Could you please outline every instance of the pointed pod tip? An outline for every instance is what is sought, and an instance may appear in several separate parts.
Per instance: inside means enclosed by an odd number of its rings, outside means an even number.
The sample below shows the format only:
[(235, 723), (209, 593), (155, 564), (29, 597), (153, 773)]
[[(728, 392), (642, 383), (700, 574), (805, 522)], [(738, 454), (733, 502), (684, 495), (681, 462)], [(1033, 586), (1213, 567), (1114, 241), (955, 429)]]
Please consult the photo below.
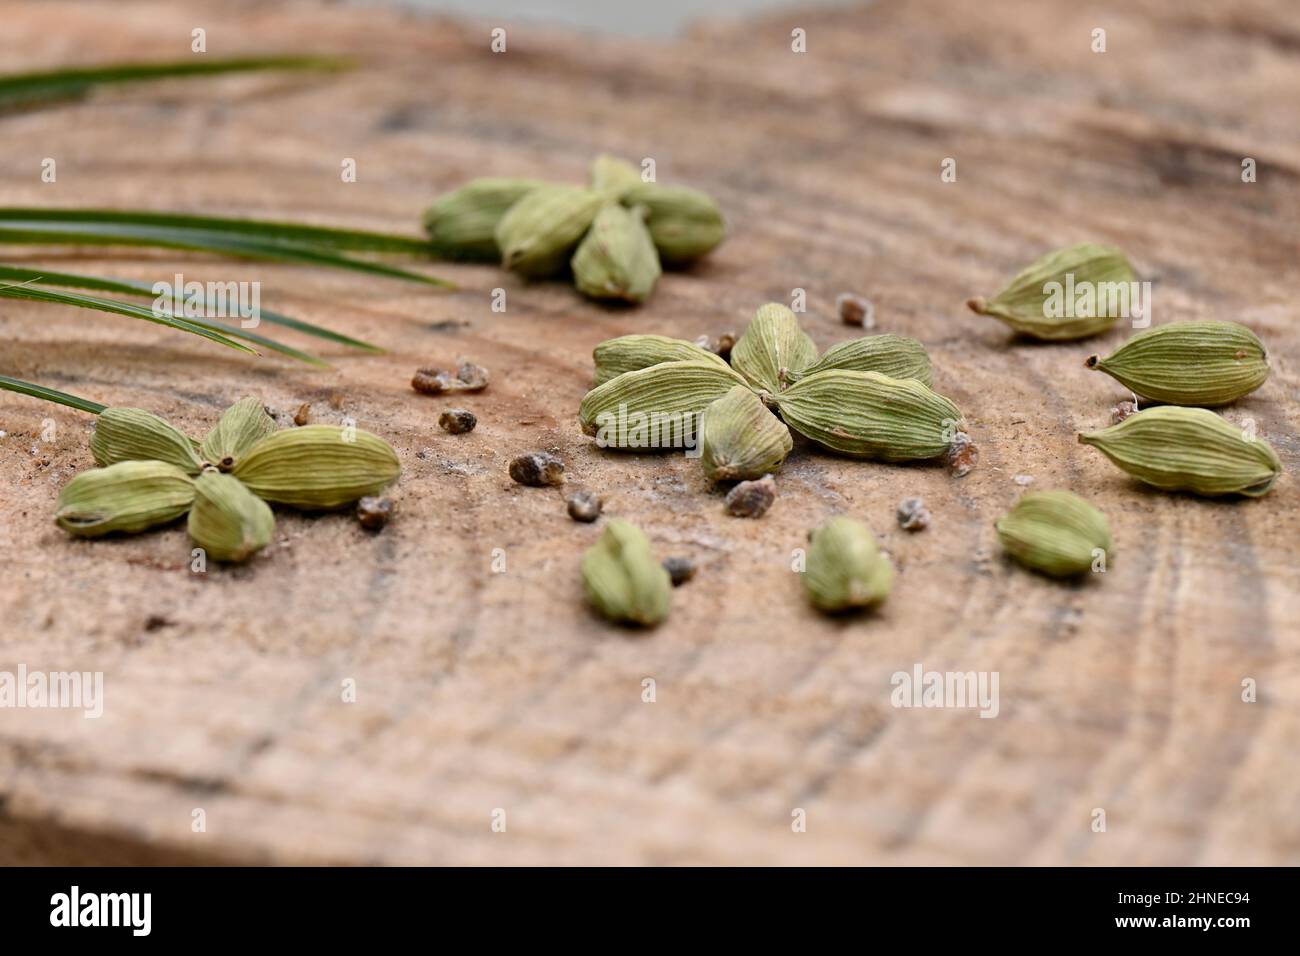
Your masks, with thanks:
[(986, 314), (987, 302), (983, 297), (975, 297), (967, 300), (966, 304), (969, 309), (978, 314)]
[(1084, 365), (1086, 368), (1093, 369), (1099, 368), (1101, 360), (1099, 355), (1094, 354), (1090, 356), (1085, 360)]

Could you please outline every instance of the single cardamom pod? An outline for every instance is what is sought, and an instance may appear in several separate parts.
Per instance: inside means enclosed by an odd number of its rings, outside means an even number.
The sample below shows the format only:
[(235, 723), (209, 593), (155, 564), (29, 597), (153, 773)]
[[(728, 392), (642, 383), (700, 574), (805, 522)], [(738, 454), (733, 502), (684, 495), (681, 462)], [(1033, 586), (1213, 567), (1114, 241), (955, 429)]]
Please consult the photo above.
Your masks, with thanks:
[(259, 441), (236, 465), (232, 474), (263, 500), (307, 510), (329, 510), (342, 507), (369, 495), (376, 495), (394, 481), (400, 473), (400, 462), (391, 445), (378, 436), (359, 429), (328, 425), (309, 425), (298, 428), (278, 431)]
[(495, 236), (497, 225), (511, 207), (530, 192), (543, 184), (537, 180), (493, 177), (476, 179), (462, 187), (440, 197), (424, 212), (423, 223), (436, 253), (444, 258), (493, 261), (499, 260), (501, 254)]
[(590, 171), (592, 188), (615, 200), (621, 198), (631, 187), (639, 185), (642, 181), (639, 169), (625, 160), (603, 153), (593, 160)]
[(898, 379), (912, 378), (927, 386), (932, 386), (931, 363), (923, 345), (917, 339), (891, 334), (880, 334), (856, 339), (833, 346), (814, 363), (801, 370), (791, 370), (787, 378), (793, 382), (828, 369), (842, 369), (858, 371), (873, 371)]
[(590, 601), (600, 613), (612, 621), (652, 626), (666, 618), (670, 610), (672, 586), (669, 574), (655, 558), (649, 541), (639, 528), (621, 519), (611, 517), (596, 544), (584, 554), (581, 565), (585, 589)]
[(1249, 328), (1234, 322), (1209, 320), (1179, 322), (1149, 329), (1130, 338), (1106, 359), (1095, 355), (1086, 360), (1086, 366), (1105, 372), (1138, 395), (1154, 401), (1178, 405), (1211, 406), (1225, 405), (1245, 396), (1261, 386), (1270, 374), (1263, 344)]
[(626, 208), (615, 202), (609, 202), (601, 209), (573, 256), (571, 264), (576, 286), (583, 294), (596, 299), (614, 299), (638, 304), (650, 296), (661, 273), (658, 255), (645, 225), (643, 207)]
[(753, 386), (773, 395), (781, 391), (795, 375), (817, 361), (817, 348), (812, 339), (800, 328), (796, 317), (790, 309), (778, 303), (768, 303), (758, 309), (756, 315), (732, 350), (731, 363)]
[(604, 341), (592, 350), (595, 369), (595, 385), (601, 385), (626, 372), (638, 370), (665, 362), (703, 360), (729, 371), (730, 366), (714, 352), (685, 340), (650, 334), (631, 334)]
[(1089, 243), (1084, 243), (1048, 254), (1026, 268), (993, 300), (973, 299), (966, 304), (974, 311), (1000, 320), (1019, 333), (1043, 340), (1067, 340), (1083, 338), (1106, 331), (1123, 315), (1135, 315), (1149, 304), (1135, 300), (1136, 274), (1122, 252), (1115, 248)]
[(915, 379), (894, 379), (879, 373), (832, 369), (802, 379), (774, 397), (785, 423), (800, 434), (842, 454), (891, 462), (930, 459), (945, 454), (953, 443), (964, 417), (953, 403)]
[(880, 553), (876, 541), (869, 528), (860, 522), (842, 516), (833, 519), (811, 533), (803, 580), (810, 601), (821, 610), (830, 613), (873, 606), (886, 599), (892, 587), (894, 571), (889, 559)]
[(591, 390), (581, 402), (579, 421), (585, 434), (596, 436), (600, 447), (634, 449), (692, 447), (698, 438), (698, 415), (713, 402), (744, 381), (735, 371), (713, 361), (697, 360), (661, 363), (647, 368), (627, 372)]
[(622, 201), (629, 206), (644, 205), (648, 211), (647, 225), (662, 262), (675, 265), (685, 264), (708, 253), (725, 239), (726, 227), (718, 204), (706, 194), (693, 189), (640, 182), (629, 187), (622, 193)]
[(1080, 442), (1097, 448), (1121, 469), (1152, 486), (1171, 491), (1187, 491), (1206, 496), (1237, 494), (1255, 497), (1268, 493), (1283, 470), (1276, 452), (1263, 440), (1247, 434), (1208, 409), (1173, 406), (1156, 406), (1130, 415), (1121, 422), (1103, 430), (1077, 436)]
[(188, 518), (188, 530), (195, 543), (204, 549), (208, 556), (220, 561), (241, 562), (270, 543), (276, 521), (269, 506), (233, 476), (213, 469), (206, 469), (194, 482), (196, 496)]
[(1064, 490), (1029, 492), (1019, 500), (1014, 508), (995, 525), (1002, 546), (1011, 556), (1025, 566), (1053, 577), (1067, 577), (1089, 571), (1100, 557), (1103, 570), (1114, 552), (1108, 521), (1103, 513), (1078, 495)]
[(258, 441), (277, 430), (276, 423), (267, 413), (261, 401), (252, 397), (247, 397), (237, 402), (226, 410), (219, 421), (204, 439), (200, 447), (200, 452), (204, 460), (225, 472), (232, 470), (237, 461)]
[(137, 408), (111, 407), (100, 412), (90, 444), (93, 457), (99, 466), (107, 466), (126, 461), (161, 461), (176, 466), (189, 475), (197, 475), (202, 466), (193, 441), (165, 420), (149, 412)]
[(191, 506), (195, 498), (195, 484), (183, 469), (159, 460), (130, 460), (83, 472), (72, 479), (60, 492), (55, 519), (60, 528), (77, 537), (97, 537), (115, 532), (133, 533), (173, 521), (183, 515)]
[(495, 237), (502, 254), (502, 266), (527, 277), (542, 277), (554, 275), (563, 270), (576, 246), (590, 227), (604, 201), (601, 193), (580, 187), (547, 184), (530, 191), (509, 209), (497, 225)]
[(702, 414), (700, 439), (702, 447), (701, 459), (705, 473), (711, 481), (727, 481), (757, 479), (778, 470), (794, 444), (788, 428), (771, 413), (759, 397), (747, 385), (736, 385), (722, 397), (710, 404)]

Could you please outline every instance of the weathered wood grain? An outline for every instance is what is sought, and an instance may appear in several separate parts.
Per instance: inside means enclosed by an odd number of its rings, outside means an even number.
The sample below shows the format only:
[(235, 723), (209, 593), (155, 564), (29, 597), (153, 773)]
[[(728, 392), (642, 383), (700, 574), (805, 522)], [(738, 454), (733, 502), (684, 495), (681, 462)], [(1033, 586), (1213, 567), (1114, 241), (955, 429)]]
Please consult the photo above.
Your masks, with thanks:
[[(100, 95), (82, 104), (0, 118), (0, 203), (183, 208), (410, 230), (430, 196), (482, 173), (579, 180), (597, 151), (657, 159), (659, 178), (712, 191), (733, 223), (731, 239), (689, 274), (668, 274), (646, 308), (610, 311), (579, 300), (565, 284), (525, 285), (491, 267), (437, 265), (463, 289), (453, 294), (305, 269), (125, 252), (22, 252), (21, 261), (129, 276), (261, 279), (266, 304), (385, 344), (377, 358), (326, 349), (334, 371), (238, 357), (183, 335), (72, 310), (0, 303), (0, 370), (107, 402), (148, 407), (199, 434), (245, 393), (285, 411), (309, 400), (319, 421), (349, 417), (392, 440), (403, 460), (397, 521), (372, 538), (346, 517), (281, 516), (275, 543), (249, 567), (191, 575), (183, 528), (119, 541), (71, 542), (49, 520), (59, 487), (88, 464), (89, 417), (16, 396), (0, 395), (4, 547), (0, 552), (0, 669), (104, 670), (106, 714), (0, 710), (0, 861), (53, 862), (1252, 864), (1299, 862), (1300, 526), (1300, 306), (1300, 16), (1286, 0), (1223, 3), (897, 2), (704, 25), (670, 45), (508, 26), (509, 52), (489, 53), (488, 27), (365, 7), (125, 2), (0, 5), (5, 68), (184, 54), (198, 25), (215, 55), (276, 50), (354, 52), (368, 65), (347, 77), (231, 77)], [(875, 301), (879, 328), (922, 338), (936, 363), (936, 387), (964, 408), (984, 457), (960, 482), (936, 468), (858, 464), (798, 447), (782, 475), (778, 505), (759, 523), (727, 518), (692, 460), (599, 452), (574, 421), (597, 341), (636, 330), (691, 337), (742, 327), (757, 305), (808, 293), (807, 329), (823, 348), (852, 335), (832, 314), (836, 294), (855, 290)], [(1091, 344), (1028, 345), (962, 307), (1049, 248), (1089, 238), (1121, 245), (1156, 286), (1156, 320), (1223, 317), (1246, 322), (1268, 343), (1274, 377), (1226, 415), (1254, 420), (1289, 472), (1264, 500), (1216, 503), (1142, 489), (1073, 437), (1105, 423), (1121, 390), (1081, 360), (1124, 339), (1122, 328)], [(610, 629), (584, 608), (576, 561), (601, 529), (570, 522), (557, 491), (518, 488), (505, 474), (511, 456), (542, 447), (564, 455), (572, 477), (647, 530), (659, 551), (699, 562), (665, 626), (645, 636)], [(1001, 559), (991, 523), (1019, 497), (1019, 474), (1085, 494), (1111, 516), (1119, 555), (1104, 578), (1066, 587), (1025, 573)], [(829, 622), (807, 608), (789, 561), (809, 528), (842, 511), (870, 523), (901, 571), (891, 599), (876, 616)], [(1000, 714), (892, 708), (889, 677), (920, 662), (926, 669), (1000, 672)], [(449, 437), (434, 424), (445, 403), (410, 391), (411, 370), (466, 355), (493, 369), (491, 389), (461, 401), (480, 417), (475, 433)], [(908, 537), (893, 522), (897, 501), (917, 494), (935, 513), (930, 530)], [(58, 183), (40, 183), (42, 158), (58, 160)], [(789, 51), (793, 27), (807, 30), (808, 53)], [(1244, 156), (1258, 160), (1258, 183), (1240, 181)], [(1093, 28), (1107, 29), (1108, 53), (1090, 52)], [(939, 181), (944, 157), (958, 160), (957, 183)], [(359, 182), (339, 181), (346, 157), (358, 161)], [(489, 310), (496, 286), (508, 292), (506, 315)], [(1259, 702), (1241, 702), (1243, 679), (1258, 681)], [(792, 809), (807, 811), (807, 833), (791, 832)], [(357, 703), (340, 702), (343, 680), (357, 681)], [(191, 832), (192, 809), (206, 810), (207, 832)], [(1106, 809), (1107, 832), (1092, 832), (1093, 808)]]

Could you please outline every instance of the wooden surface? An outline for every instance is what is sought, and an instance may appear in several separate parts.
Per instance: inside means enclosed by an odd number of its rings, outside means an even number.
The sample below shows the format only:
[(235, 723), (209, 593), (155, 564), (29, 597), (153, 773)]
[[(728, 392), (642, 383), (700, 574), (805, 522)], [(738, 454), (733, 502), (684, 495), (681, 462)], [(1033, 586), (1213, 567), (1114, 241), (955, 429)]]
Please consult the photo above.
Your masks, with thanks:
[[(123, 319), (9, 301), (0, 304), (1, 370), (106, 402), (147, 407), (200, 435), (227, 404), (248, 393), (285, 412), (311, 401), (317, 422), (349, 417), (392, 440), (403, 461), (396, 522), (372, 538), (347, 517), (281, 516), (274, 544), (250, 566), (191, 575), (183, 527), (114, 542), (72, 542), (50, 520), (59, 487), (89, 464), (90, 417), (13, 395), (0, 396), (3, 549), (0, 553), (0, 669), (103, 670), (106, 713), (0, 710), (0, 862), (1297, 864), (1300, 860), (1300, 624), (1299, 412), (1300, 12), (1286, 0), (1223, 3), (913, 2), (705, 24), (667, 45), (508, 25), (508, 53), (488, 53), (489, 27), (365, 7), (126, 2), (0, 5), (5, 68), (185, 55), (193, 26), (206, 27), (210, 52), (349, 51), (369, 64), (350, 76), (234, 78), (108, 93), (81, 104), (0, 118), (0, 204), (134, 206), (259, 215), (416, 232), (424, 203), (475, 174), (527, 175), (579, 181), (597, 151), (656, 158), (659, 177), (717, 195), (733, 226), (729, 241), (690, 274), (668, 274), (646, 308), (607, 311), (556, 284), (525, 285), (489, 266), (429, 266), (463, 285), (455, 294), (313, 270), (132, 252), (22, 253), (21, 261), (124, 276), (262, 280), (263, 303), (385, 344), (378, 358), (327, 349), (334, 371), (236, 356), (197, 339)], [(575, 425), (595, 343), (633, 330), (691, 337), (742, 328), (757, 305), (807, 289), (806, 327), (823, 349), (853, 334), (832, 313), (842, 290), (872, 298), (881, 330), (920, 337), (984, 453), (979, 469), (957, 482), (936, 467), (863, 464), (798, 447), (780, 477), (780, 500), (761, 522), (727, 518), (693, 460), (599, 452)], [(962, 307), (1047, 249), (1086, 239), (1120, 244), (1156, 287), (1156, 321), (1218, 317), (1246, 322), (1269, 346), (1273, 378), (1226, 416), (1255, 422), (1289, 472), (1264, 500), (1217, 502), (1144, 490), (1074, 436), (1105, 424), (1122, 389), (1081, 361), (1124, 340), (1125, 328), (1085, 344), (1029, 345)], [(601, 490), (607, 511), (643, 525), (661, 555), (688, 555), (700, 565), (663, 627), (645, 635), (609, 628), (583, 606), (577, 559), (601, 530), (568, 519), (560, 492), (512, 485), (508, 458), (538, 448), (563, 455), (573, 483)], [(1015, 476), (1084, 493), (1110, 515), (1118, 554), (1107, 575), (1068, 587), (1026, 573), (1002, 559), (991, 524), (1023, 493)], [(789, 562), (810, 528), (841, 512), (869, 522), (900, 569), (890, 601), (874, 616), (831, 622), (810, 611)], [(998, 671), (1001, 713), (892, 708), (890, 676), (918, 665), (937, 671)], [(461, 402), (480, 417), (475, 433), (449, 437), (434, 424), (447, 403), (409, 390), (411, 371), (465, 355), (493, 370), (491, 389)], [(898, 500), (918, 494), (935, 514), (930, 529), (909, 537), (893, 521)], [(58, 160), (57, 184), (39, 181), (45, 156)], [(1244, 156), (1258, 160), (1258, 183), (1240, 181)], [(340, 182), (343, 158), (357, 159), (359, 182)], [(807, 54), (790, 52), (792, 28), (807, 30)], [(940, 182), (944, 157), (958, 160), (958, 182)], [(1090, 51), (1093, 28), (1107, 29), (1108, 53)], [(488, 307), (495, 286), (509, 293), (505, 315)], [(1241, 702), (1243, 679), (1257, 681), (1258, 703)], [(357, 703), (340, 701), (345, 679), (357, 681)]]

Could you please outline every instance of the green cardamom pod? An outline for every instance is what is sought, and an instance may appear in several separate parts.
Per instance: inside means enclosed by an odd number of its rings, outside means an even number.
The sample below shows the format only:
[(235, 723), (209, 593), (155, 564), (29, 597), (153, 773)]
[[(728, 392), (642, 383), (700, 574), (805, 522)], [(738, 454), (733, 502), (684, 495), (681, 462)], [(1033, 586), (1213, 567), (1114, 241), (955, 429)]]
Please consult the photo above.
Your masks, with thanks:
[(259, 441), (236, 465), (232, 474), (263, 500), (307, 510), (330, 510), (347, 505), (363, 497), (377, 494), (397, 479), (401, 464), (391, 445), (380, 437), (359, 429), (329, 425), (308, 425), (302, 427), (278, 431)]
[(1114, 552), (1109, 523), (1103, 513), (1078, 495), (1063, 489), (1026, 493), (1008, 514), (998, 521), (995, 526), (1003, 548), (1021, 564), (1053, 577), (1067, 577), (1090, 571), (1100, 557), (1103, 571)]
[(768, 303), (758, 309), (756, 315), (732, 350), (730, 363), (755, 387), (774, 395), (783, 389), (795, 375), (817, 361), (817, 348), (813, 341), (800, 327), (796, 317), (790, 309), (778, 303)]
[(708, 253), (725, 239), (726, 227), (718, 204), (706, 194), (692, 189), (641, 182), (630, 186), (622, 193), (622, 201), (629, 206), (644, 205), (648, 211), (647, 225), (662, 262), (676, 265), (685, 264)]
[(1097, 448), (1121, 469), (1152, 486), (1171, 491), (1187, 491), (1206, 496), (1237, 494), (1255, 497), (1267, 494), (1283, 471), (1277, 453), (1264, 440), (1252, 436), (1207, 409), (1173, 406), (1156, 406), (1136, 413), (1104, 430), (1077, 436), (1080, 442)]
[(898, 379), (912, 378), (927, 386), (932, 386), (931, 363), (923, 345), (917, 339), (891, 334), (880, 334), (847, 341), (832, 347), (815, 362), (801, 370), (791, 370), (787, 378), (793, 382), (825, 370), (838, 369), (861, 371), (873, 371)]
[(173, 521), (183, 515), (191, 506), (195, 498), (195, 484), (182, 468), (157, 460), (130, 460), (87, 471), (76, 476), (60, 491), (55, 519), (60, 528), (77, 537), (96, 537), (115, 532), (133, 533)]
[(111, 407), (100, 412), (90, 444), (93, 457), (99, 466), (109, 466), (120, 462), (154, 460), (170, 463), (190, 475), (197, 475), (202, 465), (191, 439), (163, 419), (142, 409)]
[(1249, 328), (1234, 322), (1209, 320), (1180, 322), (1156, 327), (1133, 336), (1108, 357), (1091, 356), (1085, 366), (1105, 372), (1138, 395), (1154, 401), (1178, 405), (1211, 406), (1225, 405), (1245, 396), (1261, 386), (1270, 374), (1263, 344)]
[(591, 225), (604, 201), (604, 197), (596, 191), (579, 187), (547, 184), (532, 190), (510, 208), (497, 225), (495, 237), (502, 254), (502, 266), (527, 277), (543, 277), (558, 274), (568, 264), (571, 254)]
[(601, 192), (608, 197), (618, 200), (632, 187), (639, 185), (642, 181), (640, 171), (636, 166), (622, 159), (603, 153), (593, 160), (590, 171), (592, 188)]
[(888, 462), (931, 459), (948, 452), (964, 419), (956, 405), (915, 379), (894, 379), (879, 373), (833, 369), (803, 378), (773, 398), (784, 420), (792, 429), (828, 448), (850, 456), (876, 459)]
[(270, 507), (231, 475), (207, 468), (195, 481), (195, 500), (188, 517), (188, 530), (194, 542), (204, 549), (208, 556), (220, 561), (242, 562), (270, 542), (276, 524)]
[(237, 402), (226, 410), (217, 424), (204, 439), (200, 447), (200, 452), (204, 460), (224, 471), (230, 471), (241, 457), (258, 441), (277, 430), (276, 423), (267, 413), (261, 401), (252, 397), (247, 397)]
[(793, 447), (789, 429), (769, 411), (760, 398), (746, 385), (736, 385), (722, 397), (710, 404), (702, 414), (700, 439), (702, 447), (701, 460), (706, 474), (712, 482), (757, 479), (778, 470)]
[(744, 381), (735, 371), (716, 362), (700, 360), (668, 362), (625, 373), (591, 390), (581, 402), (579, 421), (585, 434), (595, 435), (601, 447), (632, 449), (693, 447), (698, 437), (698, 415), (713, 402)]
[(889, 559), (880, 552), (876, 541), (869, 528), (860, 522), (841, 516), (831, 520), (811, 533), (803, 580), (806, 591), (811, 601), (818, 609), (831, 613), (874, 606), (886, 599), (892, 587), (894, 571)]
[(600, 211), (573, 256), (571, 264), (576, 286), (583, 294), (596, 299), (611, 299), (640, 303), (650, 296), (661, 273), (658, 255), (645, 225), (643, 207), (628, 209), (615, 202), (608, 202)]
[(492, 261), (499, 260), (501, 255), (496, 239), (496, 228), (509, 209), (527, 194), (542, 185), (538, 180), (494, 177), (476, 179), (462, 187), (438, 198), (424, 213), (423, 223), (436, 253), (444, 258)]
[(581, 566), (585, 589), (590, 601), (599, 612), (612, 621), (649, 626), (657, 624), (666, 618), (670, 610), (672, 586), (669, 574), (654, 556), (650, 543), (639, 528), (621, 519), (611, 518), (599, 539), (583, 556)]
[(708, 361), (726, 370), (731, 367), (716, 353), (685, 340), (650, 334), (631, 334), (604, 341), (592, 350), (595, 367), (595, 385), (601, 385), (624, 373), (671, 361)]
[(975, 312), (998, 319), (1019, 333), (1043, 340), (1068, 340), (1082, 338), (1106, 331), (1122, 316), (1135, 316), (1150, 305), (1138, 297), (1135, 271), (1119, 249), (1090, 243), (1084, 243), (1048, 254), (1026, 268), (993, 300), (971, 299), (967, 305)]

